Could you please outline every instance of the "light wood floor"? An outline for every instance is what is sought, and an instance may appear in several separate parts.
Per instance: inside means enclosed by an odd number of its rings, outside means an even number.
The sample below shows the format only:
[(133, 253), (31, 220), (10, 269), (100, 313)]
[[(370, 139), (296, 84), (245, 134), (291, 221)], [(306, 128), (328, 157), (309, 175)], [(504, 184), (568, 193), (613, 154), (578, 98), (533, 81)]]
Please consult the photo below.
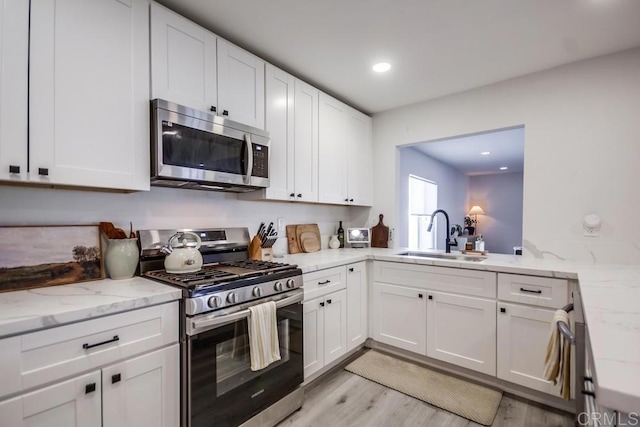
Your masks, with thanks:
[[(343, 370), (339, 370), (306, 390), (303, 407), (280, 423), (279, 427), (291, 426), (300, 427), (327, 426), (333, 427), (350, 426), (383, 426), (387, 427), (406, 426), (460, 427), (480, 425), (411, 397)], [(508, 427), (527, 426), (525, 427), (562, 426), (570, 427), (574, 425), (572, 416), (561, 412), (552, 412), (525, 402), (504, 396), (492, 426)]]

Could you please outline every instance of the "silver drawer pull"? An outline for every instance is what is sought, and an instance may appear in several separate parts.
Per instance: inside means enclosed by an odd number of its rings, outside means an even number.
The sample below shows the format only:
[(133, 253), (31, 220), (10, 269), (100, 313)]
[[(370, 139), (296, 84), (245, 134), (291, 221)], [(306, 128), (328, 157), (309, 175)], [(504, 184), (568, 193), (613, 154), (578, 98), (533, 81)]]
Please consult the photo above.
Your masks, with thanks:
[(94, 344), (89, 345), (91, 344), (86, 343), (82, 346), (85, 350), (100, 346), (119, 341), (119, 336), (115, 335), (112, 339), (101, 342)]
[(318, 282), (318, 285), (323, 285), (331, 283), (331, 281), (330, 280), (326, 280), (322, 282)]
[(543, 292), (540, 290), (531, 290), (523, 288), (520, 288), (520, 291), (523, 292), (533, 293), (537, 294), (541, 294)]

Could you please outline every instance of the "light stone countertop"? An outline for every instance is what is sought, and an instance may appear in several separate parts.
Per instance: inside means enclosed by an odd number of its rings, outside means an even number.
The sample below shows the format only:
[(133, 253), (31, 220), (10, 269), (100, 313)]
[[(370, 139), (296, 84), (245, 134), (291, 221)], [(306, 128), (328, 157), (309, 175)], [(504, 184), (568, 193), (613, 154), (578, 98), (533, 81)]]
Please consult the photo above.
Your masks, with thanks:
[[(640, 266), (622, 266), (568, 262), (554, 259), (538, 259), (519, 256), (492, 254), (482, 262), (465, 261), (398, 256), (402, 248), (388, 249), (353, 249), (325, 250), (310, 254), (286, 255), (273, 261), (297, 264), (304, 273), (371, 259), (377, 260), (541, 276), (579, 280), (585, 318), (588, 326), (598, 386), (596, 392), (599, 405), (627, 412), (640, 412)], [(5, 293), (0, 293), (0, 337), (8, 336), (180, 299), (181, 290), (139, 277), (124, 280), (104, 280)]]
[(140, 277), (135, 277), (130, 279), (118, 280), (109, 279), (2, 293), (0, 293), (0, 338), (4, 337), (102, 316), (177, 300), (181, 298), (181, 290)]
[(491, 254), (482, 262), (397, 256), (405, 250), (401, 248), (387, 249), (349, 249), (323, 250), (317, 253), (289, 255), (273, 260), (297, 264), (305, 273), (369, 259), (427, 265), (571, 279), (578, 279), (585, 318), (588, 329), (598, 387), (596, 391), (599, 406), (631, 413), (640, 413), (640, 266), (610, 265), (571, 262), (553, 259), (540, 259), (511, 255)]

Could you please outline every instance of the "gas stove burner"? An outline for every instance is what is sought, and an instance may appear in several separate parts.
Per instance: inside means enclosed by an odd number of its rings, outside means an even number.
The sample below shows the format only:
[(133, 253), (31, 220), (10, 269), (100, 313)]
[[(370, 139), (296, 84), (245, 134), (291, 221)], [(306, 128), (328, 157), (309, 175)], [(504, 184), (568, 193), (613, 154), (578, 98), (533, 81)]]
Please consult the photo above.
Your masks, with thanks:
[(156, 271), (152, 271), (145, 274), (150, 277), (173, 284), (189, 287), (194, 286), (216, 283), (229, 279), (237, 278), (237, 275), (229, 272), (217, 270), (215, 265), (203, 265), (202, 269), (198, 272), (177, 274), (173, 273), (168, 273), (162, 270)]

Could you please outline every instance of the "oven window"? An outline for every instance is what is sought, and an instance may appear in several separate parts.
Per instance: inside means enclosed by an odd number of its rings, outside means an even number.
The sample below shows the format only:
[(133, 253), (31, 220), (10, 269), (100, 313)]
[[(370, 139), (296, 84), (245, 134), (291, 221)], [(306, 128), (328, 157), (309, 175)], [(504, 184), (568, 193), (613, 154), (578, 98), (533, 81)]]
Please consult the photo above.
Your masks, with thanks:
[(259, 371), (251, 371), (247, 319), (241, 319), (188, 338), (189, 417), (192, 427), (210, 427), (214, 419), (216, 427), (237, 426), (295, 389), (303, 380), (303, 349), (302, 304), (298, 303), (277, 309), (277, 325), (281, 360)]
[(283, 319), (278, 322), (278, 334), (281, 360), (270, 364), (267, 368), (255, 372), (250, 369), (251, 362), (249, 344), (248, 325), (246, 320), (239, 321), (234, 324), (234, 331), (233, 336), (221, 342), (216, 344), (216, 379), (217, 385), (216, 392), (218, 397), (230, 391), (260, 375), (264, 374), (289, 360), (289, 319)]
[(244, 174), (245, 141), (176, 124), (163, 121), (162, 126), (162, 138), (163, 164), (235, 174)]

